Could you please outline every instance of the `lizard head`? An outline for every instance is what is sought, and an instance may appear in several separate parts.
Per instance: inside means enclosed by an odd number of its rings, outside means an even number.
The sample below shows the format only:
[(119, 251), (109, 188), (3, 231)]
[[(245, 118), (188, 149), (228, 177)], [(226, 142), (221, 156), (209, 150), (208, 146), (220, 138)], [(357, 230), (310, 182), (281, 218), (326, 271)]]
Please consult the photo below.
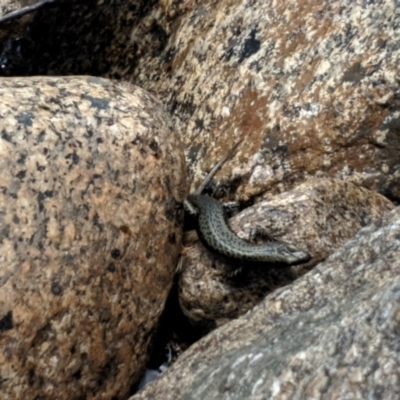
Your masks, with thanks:
[(293, 265), (299, 263), (308, 261), (311, 257), (308, 253), (299, 249), (295, 246), (290, 244), (282, 243), (276, 247), (276, 257), (277, 261)]

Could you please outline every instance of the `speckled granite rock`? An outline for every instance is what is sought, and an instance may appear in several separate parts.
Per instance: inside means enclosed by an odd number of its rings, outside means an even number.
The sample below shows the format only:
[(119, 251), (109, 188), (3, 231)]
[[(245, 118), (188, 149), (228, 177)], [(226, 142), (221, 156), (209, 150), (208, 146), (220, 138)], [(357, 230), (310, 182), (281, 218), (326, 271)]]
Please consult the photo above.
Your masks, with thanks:
[(177, 361), (159, 380), (149, 384), (143, 391), (134, 396), (129, 400), (150, 399), (177, 400), (182, 399), (250, 400), (273, 399), (381, 399), (394, 400), (400, 398), (400, 335), (400, 208), (396, 208), (371, 225), (362, 229), (355, 237), (313, 270), (288, 287), (282, 288), (267, 297), (261, 304), (245, 315), (221, 327), (192, 346)]
[(305, 264), (289, 267), (243, 267), (241, 271), (232, 276), (232, 268), (214, 258), (199, 242), (196, 236), (190, 245), (184, 248), (184, 261), (179, 280), (179, 296), (182, 309), (193, 324), (206, 330), (222, 324), (241, 315), (256, 305), (270, 292), (293, 281), (326, 258), (350, 239), (363, 227), (380, 217), (387, 211), (393, 209), (394, 205), (386, 198), (374, 192), (338, 180), (312, 179), (290, 191), (250, 207), (231, 219), (231, 225), (234, 231), (244, 238), (248, 238), (251, 228), (258, 227), (269, 235), (293, 244), (309, 253), (313, 258)]
[(58, 0), (56, 4), (21, 20), (0, 26), (0, 65), (4, 74), (87, 74), (121, 78), (133, 82), (157, 95), (174, 115), (176, 128), (186, 144), (186, 154), (197, 182), (192, 182), (193, 189), (206, 170), (227, 152), (233, 138), (244, 137), (246, 142), (237, 156), (234, 170), (227, 165), (219, 175), (219, 179), (238, 178), (240, 198), (248, 198), (269, 189), (273, 193), (285, 191), (313, 175), (341, 178), (357, 183), (400, 201), (400, 168), (397, 151), (400, 147), (399, 122), (400, 85), (397, 71), (400, 55), (397, 37), (400, 15), (398, 4), (391, 0), (352, 2), (341, 0), (304, 2), (275, 0), (267, 2), (217, 0), (204, 2), (170, 0), (150, 1), (113, 1), (73, 2), (69, 0)]
[(174, 276), (182, 229), (177, 205), (186, 195), (184, 160), (180, 142), (160, 104), (148, 93), (130, 84), (111, 82), (99, 77), (36, 78), (1, 78), (0, 83), (0, 109), (1, 121), (0, 144), (0, 255), (0, 391), (2, 399), (125, 399), (146, 361), (146, 350), (154, 328), (163, 309)]
[[(343, 178), (384, 194), (395, 200), (400, 201), (400, 167), (398, 153), (400, 146), (399, 124), (400, 88), (398, 72), (400, 53), (397, 36), (400, 23), (400, 10), (397, 3), (391, 0), (352, 2), (343, 0), (303, 2), (278, 0), (267, 2), (221, 0), (217, 2), (191, 2), (191, 8), (170, 26), (168, 16), (158, 17), (158, 22), (170, 36), (161, 53), (148, 52), (140, 59), (133, 75), (136, 84), (156, 93), (175, 114), (177, 128), (185, 139), (187, 158), (193, 161), (191, 171), (198, 176), (228, 151), (234, 137), (247, 139), (236, 157), (235, 168), (227, 166), (218, 176), (224, 181), (230, 176), (243, 179), (238, 192), (243, 199), (268, 190), (274, 193), (285, 191), (311, 176)], [(147, 23), (160, 15), (161, 5), (146, 17)]]
[(0, 27), (0, 65), (4, 74), (86, 74), (120, 78), (132, 81), (156, 94), (174, 115), (176, 128), (186, 144), (186, 154), (192, 174), (192, 190), (213, 163), (228, 151), (234, 137), (248, 139), (236, 157), (235, 168), (226, 167), (219, 176), (221, 180), (236, 179), (239, 197), (246, 199), (268, 190), (273, 194), (285, 191), (313, 175), (341, 178), (380, 192), (400, 202), (400, 166), (397, 155), (400, 144), (398, 131), (400, 87), (397, 66), (400, 55), (396, 34), (400, 16), (399, 7), (391, 0), (379, 0), (372, 2), (355, 2), (319, 0), (311, 4), (294, 1), (257, 2), (246, 0), (233, 4), (228, 0), (200, 2), (181, 2), (172, 0), (119, 2), (117, 7), (111, 1), (91, 2), (75, 2), (59, 0), (54, 7), (48, 7), (18, 22), (24, 26), (16, 31), (15, 20)]

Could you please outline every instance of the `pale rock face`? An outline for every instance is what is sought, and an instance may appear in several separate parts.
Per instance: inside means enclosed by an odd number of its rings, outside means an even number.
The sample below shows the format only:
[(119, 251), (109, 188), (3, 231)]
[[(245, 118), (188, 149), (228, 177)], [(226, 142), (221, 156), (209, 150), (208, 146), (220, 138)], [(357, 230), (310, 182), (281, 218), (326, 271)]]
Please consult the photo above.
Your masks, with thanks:
[(147, 347), (171, 286), (181, 239), (181, 220), (178, 204), (186, 197), (185, 166), (180, 142), (160, 104), (148, 92), (126, 83), (118, 83), (99, 78), (81, 77), (50, 78), (36, 77), (32, 78), (4, 78), (0, 80), (0, 113), (1, 117), (0, 152), (0, 389), (2, 399), (32, 399), (41, 398), (63, 400), (88, 396), (94, 399), (125, 398), (144, 367)]
[[(32, 1), (11, 0), (1, 0), (0, 3), (0, 17), (1, 17), (11, 12), (13, 12), (20, 9), (25, 5), (24, 3), (32, 3)], [(27, 4), (26, 5), (30, 5), (31, 4)]]
[(311, 255), (311, 260), (306, 263), (289, 267), (276, 266), (269, 264), (257, 266), (244, 264), (238, 269), (216, 259), (196, 239), (184, 246), (184, 259), (182, 271), (179, 278), (179, 298), (182, 309), (193, 324), (206, 330), (223, 324), (243, 314), (257, 304), (268, 294), (277, 288), (288, 284), (312, 268), (342, 246), (362, 228), (380, 217), (394, 206), (389, 200), (379, 194), (343, 181), (324, 179), (312, 179), (287, 192), (270, 199), (262, 201), (244, 210), (229, 221), (234, 232), (245, 239), (249, 237), (251, 229), (256, 228), (262, 233), (279, 240), (293, 244)]
[(193, 399), (230, 399), (234, 400), (287, 399), (341, 399), (348, 398), (360, 400), (371, 398), (398, 399), (400, 395), (400, 354), (399, 350), (400, 298), (400, 208), (396, 208), (374, 223), (364, 228), (353, 238), (321, 264), (289, 286), (277, 290), (247, 314), (222, 326), (190, 347), (164, 375), (129, 400), (161, 399), (166, 400)]

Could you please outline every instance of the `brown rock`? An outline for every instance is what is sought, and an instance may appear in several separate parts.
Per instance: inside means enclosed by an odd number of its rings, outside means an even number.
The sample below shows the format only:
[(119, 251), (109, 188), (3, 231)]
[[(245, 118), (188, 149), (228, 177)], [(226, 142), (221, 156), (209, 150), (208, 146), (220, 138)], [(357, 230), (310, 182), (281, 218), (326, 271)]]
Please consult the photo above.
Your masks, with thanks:
[(305, 264), (289, 267), (265, 265), (261, 266), (245, 266), (235, 271), (231, 266), (216, 259), (196, 240), (184, 249), (184, 261), (179, 280), (179, 298), (182, 309), (192, 323), (207, 330), (220, 325), (244, 313), (256, 305), (269, 293), (275, 289), (290, 283), (341, 247), (363, 227), (382, 216), (387, 211), (393, 209), (393, 204), (384, 197), (374, 192), (338, 180), (312, 179), (290, 191), (248, 208), (230, 220), (233, 230), (242, 237), (247, 238), (252, 228), (257, 227), (263, 232), (272, 237), (295, 245), (302, 250), (306, 251), (313, 257)]
[[(191, 160), (190, 169), (200, 182), (202, 174), (227, 152), (234, 138), (244, 138), (245, 142), (238, 154), (235, 163), (227, 165), (218, 176), (225, 181), (228, 177), (241, 178), (240, 197), (247, 198), (268, 190), (274, 193), (286, 191), (310, 176), (341, 178), (380, 192), (393, 199), (400, 201), (400, 169), (398, 153), (400, 146), (399, 123), (400, 89), (398, 71), (399, 50), (397, 35), (400, 16), (394, 1), (384, 0), (364, 3), (342, 1), (284, 2), (279, 0), (263, 2), (221, 0), (217, 2), (190, 2), (191, 8), (171, 25), (166, 14), (160, 13), (157, 22), (170, 35), (165, 47), (158, 54), (151, 50), (140, 58), (133, 74), (138, 85), (158, 94), (164, 103), (174, 112), (176, 125), (185, 141), (187, 158)], [(158, 14), (154, 11), (144, 19), (148, 22)], [(138, 31), (145, 21), (133, 30)]]
[(396, 208), (374, 223), (364, 228), (351, 240), (325, 261), (291, 285), (277, 290), (247, 314), (219, 328), (189, 348), (159, 380), (151, 383), (141, 392), (129, 400), (159, 399), (168, 400), (191, 399), (230, 399), (234, 400), (287, 399), (383, 399), (394, 400), (400, 398), (400, 340), (399, 336), (400, 316), (400, 208)]
[(238, 178), (240, 197), (246, 199), (268, 190), (273, 194), (288, 190), (311, 176), (340, 178), (380, 192), (393, 200), (400, 201), (399, 130), (399, 109), (400, 87), (397, 69), (400, 52), (397, 45), (398, 16), (395, 1), (379, 0), (366, 4), (341, 0), (305, 2), (232, 2), (228, 0), (207, 2), (149, 1), (126, 1), (115, 7), (111, 2), (87, 3), (59, 0), (56, 6), (46, 7), (21, 19), (0, 25), (0, 38), (3, 44), (0, 59), (1, 72), (6, 75), (53, 74), (86, 74), (120, 78), (131, 81), (158, 95), (174, 116), (175, 128), (186, 142), (186, 157), (191, 160), (192, 184), (192, 189), (211, 166), (227, 152), (234, 138), (245, 138), (245, 144), (237, 156), (234, 170), (227, 165), (219, 175), (220, 179)]
[(180, 143), (159, 103), (148, 93), (127, 83), (116, 83), (101, 78), (79, 77), (52, 78), (36, 77), (32, 78), (3, 78), (0, 82), (0, 110), (2, 123), (0, 137), (1, 167), (0, 190), (0, 398), (7, 399), (124, 399), (145, 365), (147, 347), (171, 286), (178, 254), (182, 228), (176, 205), (185, 198), (185, 166)]

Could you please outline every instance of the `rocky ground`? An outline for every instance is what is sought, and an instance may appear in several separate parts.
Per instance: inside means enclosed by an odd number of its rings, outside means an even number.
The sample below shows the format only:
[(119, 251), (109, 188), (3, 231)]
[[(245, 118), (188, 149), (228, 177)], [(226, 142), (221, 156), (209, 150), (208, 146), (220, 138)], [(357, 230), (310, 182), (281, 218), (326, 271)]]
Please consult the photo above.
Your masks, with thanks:
[[(343, 0), (306, 2), (205, 1), (28, 1), (2, 0), (0, 10), (3, 14), (30, 6), (42, 7), (7, 21), (0, 19), (0, 147), (2, 172), (0, 198), (0, 392), (8, 399), (126, 399), (132, 394), (149, 358), (153, 369), (156, 357), (149, 354), (160, 322), (155, 349), (163, 347), (168, 335), (183, 348), (206, 332), (213, 331), (184, 352), (162, 376), (135, 395), (132, 399), (284, 399), (305, 397), (311, 399), (395, 399), (399, 398), (398, 278), (399, 210), (400, 93), (398, 32), (400, 13), (395, 1), (349, 2)], [(232, 267), (215, 260), (189, 232), (181, 248), (183, 228), (183, 200), (240, 138), (243, 144), (207, 188), (207, 193), (221, 200), (237, 200), (243, 210), (229, 221), (233, 230), (245, 238), (255, 227), (310, 252), (310, 262), (288, 268), (243, 268), (232, 273)]]

